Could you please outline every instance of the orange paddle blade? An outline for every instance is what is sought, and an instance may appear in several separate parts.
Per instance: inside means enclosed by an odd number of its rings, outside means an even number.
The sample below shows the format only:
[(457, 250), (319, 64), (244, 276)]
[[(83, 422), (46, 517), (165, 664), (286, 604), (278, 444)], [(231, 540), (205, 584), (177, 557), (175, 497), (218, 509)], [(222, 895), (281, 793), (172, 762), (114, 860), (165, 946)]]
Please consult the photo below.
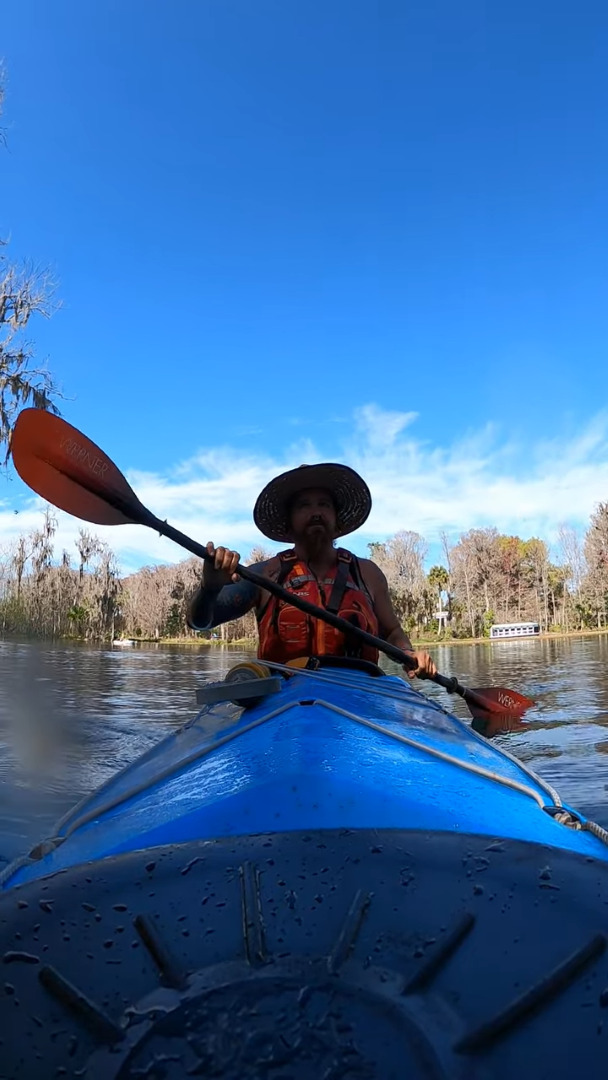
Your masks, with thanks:
[(121, 472), (98, 446), (63, 419), (43, 410), (29, 408), (21, 411), (15, 425), (11, 442), (11, 452), (17, 473), (30, 488), (53, 505), (72, 515), (92, 523), (112, 525), (130, 523), (141, 520), (147, 513)]
[(512, 690), (502, 687), (481, 688), (467, 689), (467, 700), (469, 707), (478, 709), (486, 713), (490, 713), (502, 716), (510, 715), (516, 717), (522, 716), (524, 712), (535, 704), (531, 699)]

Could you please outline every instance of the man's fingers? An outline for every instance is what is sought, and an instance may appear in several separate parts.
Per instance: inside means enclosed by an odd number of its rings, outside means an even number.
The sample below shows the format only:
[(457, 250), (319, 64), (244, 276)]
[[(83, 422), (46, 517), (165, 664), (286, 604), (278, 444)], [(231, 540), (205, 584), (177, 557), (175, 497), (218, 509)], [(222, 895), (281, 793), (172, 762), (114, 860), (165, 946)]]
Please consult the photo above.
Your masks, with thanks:
[(423, 679), (431, 677), (436, 674), (436, 667), (430, 655), (424, 651), (411, 653), (416, 662), (416, 667), (413, 669), (405, 669), (410, 679), (418, 678)]
[(240, 559), (239, 553), (221, 546), (215, 549), (214, 558), (214, 563), (215, 569), (223, 572), (230, 576), (234, 574), (239, 563)]
[(429, 678), (436, 674), (436, 667), (430, 655), (426, 652), (418, 654), (419, 669), (418, 676), (420, 678)]
[(424, 677), (430, 677), (436, 674), (436, 667), (429, 653), (424, 652), (421, 657), (424, 669)]

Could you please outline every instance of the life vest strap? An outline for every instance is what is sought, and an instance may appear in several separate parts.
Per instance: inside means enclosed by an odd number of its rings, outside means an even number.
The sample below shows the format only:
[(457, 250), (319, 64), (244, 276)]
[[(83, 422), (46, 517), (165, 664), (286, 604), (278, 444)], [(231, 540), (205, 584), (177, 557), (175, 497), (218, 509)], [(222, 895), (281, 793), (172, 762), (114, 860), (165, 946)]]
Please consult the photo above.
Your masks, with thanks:
[(330, 612), (335, 613), (339, 611), (344, 595), (350, 571), (351, 561), (350, 555), (347, 552), (345, 559), (340, 551), (338, 554), (338, 566), (329, 600), (325, 608)]

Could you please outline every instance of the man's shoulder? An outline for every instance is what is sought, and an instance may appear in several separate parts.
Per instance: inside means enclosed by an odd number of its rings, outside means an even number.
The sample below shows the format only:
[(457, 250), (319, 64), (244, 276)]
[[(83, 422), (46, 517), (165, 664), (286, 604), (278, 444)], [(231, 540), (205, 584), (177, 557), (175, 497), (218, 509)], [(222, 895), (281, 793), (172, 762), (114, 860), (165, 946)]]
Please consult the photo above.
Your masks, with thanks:
[(357, 561), (362, 570), (370, 570), (371, 573), (375, 573), (381, 571), (378, 565), (370, 559), (359, 556), (357, 556), (352, 553), (350, 553)]
[(278, 555), (274, 555), (267, 559), (256, 562), (249, 565), (248, 569), (262, 577), (274, 577), (280, 568), (280, 560)]
[(385, 576), (380, 568), (373, 560), (356, 556), (361, 573), (367, 585), (381, 585), (385, 580)]

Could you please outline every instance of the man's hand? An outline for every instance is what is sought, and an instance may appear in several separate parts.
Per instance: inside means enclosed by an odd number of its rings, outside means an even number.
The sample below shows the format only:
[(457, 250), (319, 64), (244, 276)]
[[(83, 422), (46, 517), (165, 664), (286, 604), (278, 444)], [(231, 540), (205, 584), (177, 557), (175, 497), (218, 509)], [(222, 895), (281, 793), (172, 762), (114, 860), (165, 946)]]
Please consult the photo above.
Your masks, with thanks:
[(416, 661), (416, 668), (409, 668), (404, 665), (404, 669), (407, 673), (408, 677), (412, 679), (416, 677), (423, 679), (436, 674), (436, 666), (430, 655), (426, 651), (420, 650), (407, 650), (408, 654)]
[(214, 563), (205, 559), (203, 574), (203, 587), (213, 592), (218, 592), (226, 585), (240, 580), (239, 575), (234, 572), (241, 558), (238, 552), (222, 547), (215, 548), (213, 543), (209, 542), (206, 546), (207, 551), (214, 557)]

